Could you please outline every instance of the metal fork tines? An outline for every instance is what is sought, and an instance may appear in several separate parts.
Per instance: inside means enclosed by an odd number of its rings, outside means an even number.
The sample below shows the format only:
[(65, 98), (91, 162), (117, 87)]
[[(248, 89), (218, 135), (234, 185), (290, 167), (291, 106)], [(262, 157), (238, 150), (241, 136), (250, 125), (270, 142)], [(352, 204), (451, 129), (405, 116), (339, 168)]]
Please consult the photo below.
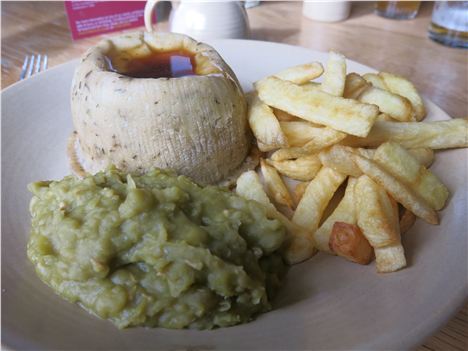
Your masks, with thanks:
[(21, 71), (20, 80), (27, 78), (36, 73), (47, 70), (48, 59), (47, 55), (37, 54), (39, 55), (29, 55), (31, 56), (26, 55), (24, 61)]

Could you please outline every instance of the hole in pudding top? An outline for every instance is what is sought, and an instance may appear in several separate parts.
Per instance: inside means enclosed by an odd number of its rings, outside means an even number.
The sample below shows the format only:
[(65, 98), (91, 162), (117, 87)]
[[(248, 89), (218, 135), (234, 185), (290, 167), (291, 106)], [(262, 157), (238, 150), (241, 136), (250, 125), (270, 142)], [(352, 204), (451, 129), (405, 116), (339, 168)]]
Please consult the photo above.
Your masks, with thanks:
[(105, 57), (110, 71), (116, 72), (134, 78), (173, 78), (196, 75), (196, 66), (195, 55), (190, 51), (182, 49), (167, 51), (151, 51), (142, 56), (126, 55), (109, 55)]

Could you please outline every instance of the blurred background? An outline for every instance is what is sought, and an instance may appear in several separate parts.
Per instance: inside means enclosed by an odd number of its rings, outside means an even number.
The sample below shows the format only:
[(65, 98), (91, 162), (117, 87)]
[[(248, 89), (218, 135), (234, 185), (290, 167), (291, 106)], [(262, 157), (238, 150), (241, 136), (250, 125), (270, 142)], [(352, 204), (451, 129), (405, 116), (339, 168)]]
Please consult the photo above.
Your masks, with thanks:
[[(211, 3), (204, 7), (194, 1), (169, 2), (161, 1), (156, 4), (153, 21), (157, 19), (154, 29), (158, 31), (172, 31), (184, 32), (201, 40), (209, 40), (215, 38), (241, 38), (279, 42), (302, 46), (321, 51), (336, 50), (342, 52), (349, 58), (378, 69), (397, 73), (409, 77), (423, 94), (435, 102), (453, 117), (467, 116), (466, 99), (468, 95), (466, 50), (445, 45), (466, 46), (468, 35), (468, 2), (425, 2), (413, 1), (391, 2), (301, 2), (259, 1)], [(144, 29), (144, 1), (82, 1), (78, 2), (46, 1), (1, 1), (2, 55), (2, 89), (18, 80), (26, 55), (38, 54), (47, 55), (49, 67), (77, 58), (89, 47), (111, 32), (139, 29)], [(227, 8), (229, 3), (239, 3), (244, 14), (233, 8)], [(446, 9), (446, 4), (460, 4), (462, 10)], [(442, 5), (443, 9), (436, 18), (433, 12)]]
[[(408, 77), (425, 97), (430, 99), (453, 117), (468, 117), (468, 58), (466, 49), (468, 44), (468, 1), (433, 2), (405, 1), (392, 2), (302, 1), (285, 2), (277, 1), (214, 2), (202, 4), (192, 1), (171, 2), (167, 1), (149, 1), (151, 5), (151, 23), (156, 31), (173, 31), (185, 33), (203, 41), (224, 38), (238, 38), (278, 42), (301, 46), (320, 51), (335, 50), (341, 52), (348, 58), (380, 70), (392, 72)], [(2, 90), (19, 80), (22, 69), (32, 69), (39, 54), (49, 68), (79, 57), (91, 46), (110, 33), (139, 29), (143, 31), (145, 1), (1, 1), (1, 84)], [(464, 307), (444, 328), (422, 345), (418, 350), (468, 350), (468, 306)]]

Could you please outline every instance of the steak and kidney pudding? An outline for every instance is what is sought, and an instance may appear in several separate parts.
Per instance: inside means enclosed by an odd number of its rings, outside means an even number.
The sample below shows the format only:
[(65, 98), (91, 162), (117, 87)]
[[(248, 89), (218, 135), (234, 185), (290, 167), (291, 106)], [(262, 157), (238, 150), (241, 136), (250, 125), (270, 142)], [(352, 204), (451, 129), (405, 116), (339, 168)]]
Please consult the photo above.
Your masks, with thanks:
[[(88, 50), (76, 70), (72, 85), (71, 107), (77, 142), (74, 146), (79, 157), (72, 153), (71, 159), (75, 170), (84, 170), (94, 173), (112, 164), (124, 172), (143, 173), (155, 167), (172, 169), (179, 173), (190, 177), (200, 184), (214, 184), (226, 179), (242, 166), (250, 147), (250, 136), (247, 123), (245, 98), (235, 74), (213, 48), (183, 35), (171, 33), (132, 33), (104, 40)], [(76, 162), (78, 158), (82, 161), (80, 165)]]

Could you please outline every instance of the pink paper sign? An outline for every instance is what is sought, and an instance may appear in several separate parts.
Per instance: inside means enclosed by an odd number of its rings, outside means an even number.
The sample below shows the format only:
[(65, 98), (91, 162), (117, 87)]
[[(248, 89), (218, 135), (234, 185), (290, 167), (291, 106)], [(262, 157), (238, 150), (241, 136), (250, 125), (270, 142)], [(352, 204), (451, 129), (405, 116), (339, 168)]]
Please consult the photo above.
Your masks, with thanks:
[(144, 25), (144, 13), (145, 1), (65, 1), (65, 6), (72, 35), (74, 40), (111, 32), (142, 26)]

